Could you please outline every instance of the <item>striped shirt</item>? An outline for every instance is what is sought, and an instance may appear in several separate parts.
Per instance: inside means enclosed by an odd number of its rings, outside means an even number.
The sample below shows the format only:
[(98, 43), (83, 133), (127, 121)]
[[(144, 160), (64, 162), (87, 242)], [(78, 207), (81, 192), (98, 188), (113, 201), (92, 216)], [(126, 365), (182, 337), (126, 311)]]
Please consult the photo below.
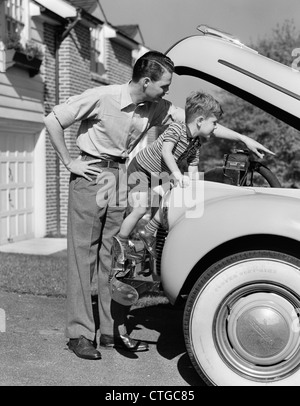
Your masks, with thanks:
[[(164, 142), (170, 142), (174, 143), (172, 153), (176, 162), (178, 162), (183, 153), (185, 153), (190, 144), (190, 141), (187, 136), (186, 127), (185, 123), (176, 123), (174, 122), (152, 143), (137, 153), (136, 158), (139, 165), (145, 170), (150, 173), (160, 173), (164, 172), (171, 173), (162, 156), (162, 148)], [(193, 140), (193, 146), (188, 155), (187, 159), (188, 165), (195, 166), (199, 164), (200, 146), (199, 138)]]

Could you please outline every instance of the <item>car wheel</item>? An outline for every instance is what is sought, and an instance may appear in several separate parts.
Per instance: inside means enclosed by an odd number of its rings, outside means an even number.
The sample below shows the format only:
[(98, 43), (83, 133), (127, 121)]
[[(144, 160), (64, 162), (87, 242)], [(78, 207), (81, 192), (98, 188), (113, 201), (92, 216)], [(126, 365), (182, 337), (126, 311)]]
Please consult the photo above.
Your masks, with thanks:
[[(282, 188), (281, 184), (276, 176), (272, 173), (270, 169), (256, 161), (251, 162), (250, 170), (245, 174), (241, 174), (241, 179), (239, 183), (240, 186), (250, 186), (268, 187)], [(204, 180), (228, 184), (232, 185), (236, 185), (235, 181), (230, 176), (226, 176), (222, 167), (209, 170), (204, 173)]]
[[(258, 162), (253, 162), (251, 163), (253, 167), (253, 168), (249, 175), (254, 177), (247, 183), (247, 179), (246, 178), (244, 184), (242, 184), (242, 186), (247, 185), (247, 184), (252, 185), (253, 183), (261, 186), (268, 186), (278, 188), (282, 188), (281, 184), (275, 175), (276, 174), (273, 174), (269, 168), (265, 166)], [(254, 175), (258, 174), (261, 176), (256, 176)]]
[(299, 322), (300, 300), (300, 262), (297, 258), (277, 252), (267, 251), (249, 251), (230, 256), (211, 266), (197, 281), (191, 291), (186, 303), (183, 322), (186, 347), (192, 363), (200, 376), (208, 385), (223, 386), (243, 386), (278, 385), (299, 386), (300, 378), (300, 327)]

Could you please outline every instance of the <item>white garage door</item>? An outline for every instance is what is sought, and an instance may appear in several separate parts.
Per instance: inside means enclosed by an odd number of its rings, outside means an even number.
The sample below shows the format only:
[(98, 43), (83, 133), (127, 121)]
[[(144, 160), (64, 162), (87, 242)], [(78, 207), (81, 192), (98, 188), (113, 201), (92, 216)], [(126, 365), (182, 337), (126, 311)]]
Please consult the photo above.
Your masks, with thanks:
[(34, 135), (28, 134), (16, 134), (10, 133), (4, 134), (0, 132), (0, 228), (0, 244), (31, 238), (34, 236), (33, 196), (34, 178), (33, 180), (34, 142)]

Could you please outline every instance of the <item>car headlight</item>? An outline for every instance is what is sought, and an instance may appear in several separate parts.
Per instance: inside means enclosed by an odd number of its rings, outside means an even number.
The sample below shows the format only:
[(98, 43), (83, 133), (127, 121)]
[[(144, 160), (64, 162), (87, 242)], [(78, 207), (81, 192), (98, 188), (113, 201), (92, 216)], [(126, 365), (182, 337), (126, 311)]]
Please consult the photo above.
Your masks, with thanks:
[(169, 223), (168, 218), (170, 203), (171, 190), (169, 191), (167, 191), (162, 198), (160, 205), (159, 212), (161, 225), (163, 229), (165, 229), (167, 232), (169, 229)]

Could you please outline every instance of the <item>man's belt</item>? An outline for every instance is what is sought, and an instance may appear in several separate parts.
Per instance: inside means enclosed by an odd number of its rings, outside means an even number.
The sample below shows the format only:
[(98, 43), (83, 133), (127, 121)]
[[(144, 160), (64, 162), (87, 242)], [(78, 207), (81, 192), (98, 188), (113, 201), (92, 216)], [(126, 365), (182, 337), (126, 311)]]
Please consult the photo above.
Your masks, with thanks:
[(125, 164), (126, 160), (125, 158), (117, 157), (118, 156), (101, 157), (97, 157), (82, 151), (81, 153), (82, 157), (87, 157), (90, 159), (100, 159), (102, 160), (93, 164), (94, 165), (107, 168), (119, 168), (120, 163), (121, 164)]

